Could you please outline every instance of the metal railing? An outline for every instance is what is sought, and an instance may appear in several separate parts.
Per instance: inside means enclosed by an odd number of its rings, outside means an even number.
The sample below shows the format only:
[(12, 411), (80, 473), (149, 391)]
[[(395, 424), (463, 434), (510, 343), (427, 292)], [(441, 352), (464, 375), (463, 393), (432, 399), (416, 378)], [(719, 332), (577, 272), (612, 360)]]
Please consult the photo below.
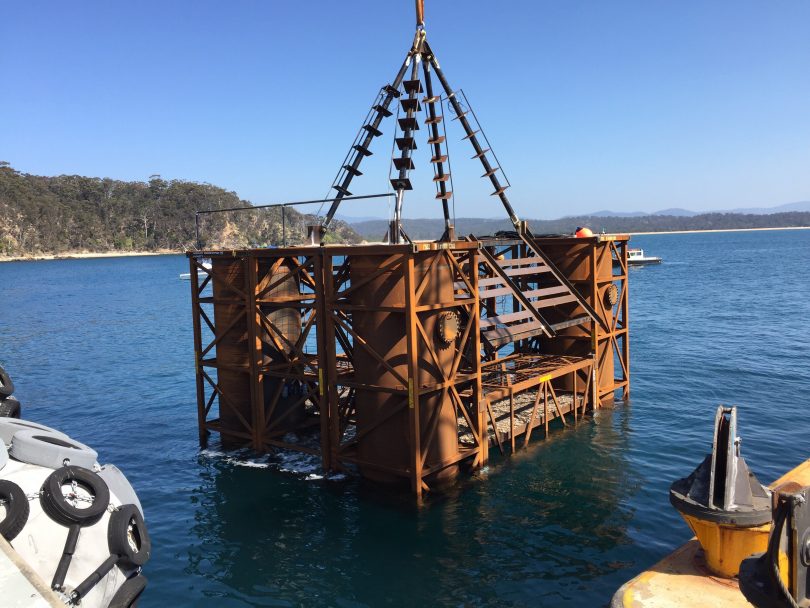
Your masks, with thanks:
[[(196, 246), (198, 250), (202, 249), (202, 245), (200, 235), (200, 216), (232, 212), (252, 211), (271, 208), (281, 208), (282, 216), (282, 236), (283, 246), (287, 246), (287, 235), (286, 208), (290, 207), (314, 204), (321, 204), (334, 202), (337, 198), (327, 198), (323, 199), (319, 199), (259, 205), (254, 205), (242, 207), (234, 207), (221, 209), (199, 210), (195, 212), (195, 236)], [(342, 196), (341, 201), (360, 200), (382, 198), (390, 198), (395, 197), (395, 193), (383, 193), (379, 194), (343, 197)]]

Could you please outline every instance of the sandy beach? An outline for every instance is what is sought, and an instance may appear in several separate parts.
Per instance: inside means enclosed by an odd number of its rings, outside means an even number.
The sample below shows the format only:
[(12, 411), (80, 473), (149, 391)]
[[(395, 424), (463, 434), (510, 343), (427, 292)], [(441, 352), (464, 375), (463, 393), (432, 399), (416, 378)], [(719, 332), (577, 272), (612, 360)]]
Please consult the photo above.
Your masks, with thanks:
[[(167, 255), (175, 255), (184, 253), (183, 251), (167, 250), (159, 250), (155, 251), (124, 251), (102, 252), (77, 251), (65, 252), (57, 254), (34, 254), (22, 256), (0, 256), (0, 262), (56, 260), (63, 259), (104, 258)], [(630, 236), (649, 235), (684, 234), (763, 231), (810, 230), (810, 226), (804, 227), (779, 227), (736, 229), (718, 229), (650, 232), (629, 232)]]
[(633, 232), (627, 233), (632, 236), (639, 235), (676, 234), (714, 233), (727, 232), (743, 232), (766, 231), (799, 230), (810, 230), (810, 226), (804, 226), (802, 227), (777, 227), (757, 228), (725, 229), (688, 230), (680, 231), (637, 232)]
[(66, 259), (102, 258), (123, 257), (146, 256), (180, 254), (184, 252), (171, 250), (158, 250), (156, 251), (124, 251), (102, 252), (77, 251), (65, 252), (57, 254), (34, 254), (23, 256), (0, 256), (0, 262), (25, 261), (34, 261)]

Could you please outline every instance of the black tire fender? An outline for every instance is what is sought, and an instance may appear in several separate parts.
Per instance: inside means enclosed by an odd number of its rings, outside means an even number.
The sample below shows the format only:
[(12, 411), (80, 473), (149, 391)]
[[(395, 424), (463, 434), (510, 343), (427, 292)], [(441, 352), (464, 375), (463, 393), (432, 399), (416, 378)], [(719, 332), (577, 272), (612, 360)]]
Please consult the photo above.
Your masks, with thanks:
[(30, 512), (30, 508), (27, 497), (21, 488), (16, 484), (8, 480), (0, 480), (0, 501), (4, 502), (5, 515), (0, 522), (0, 534), (8, 541), (13, 540), (22, 530), (26, 525)]
[(10, 377), (3, 367), (0, 365), (0, 397), (8, 397), (12, 395), (14, 391), (14, 384)]
[(21, 417), (21, 404), (14, 396), (9, 396), (4, 398), (0, 398), (0, 417), (4, 417), (18, 419)]
[(111, 514), (108, 526), (108, 542), (110, 553), (120, 557), (119, 565), (137, 567), (142, 566), (149, 560), (151, 552), (151, 542), (146, 525), (138, 508), (132, 504), (123, 505)]
[(76, 466), (67, 466), (55, 470), (43, 483), (40, 499), (43, 510), (55, 521), (67, 526), (78, 524), (84, 526), (94, 524), (103, 516), (110, 502), (110, 492), (105, 482), (95, 472)]
[(135, 606), (140, 596), (144, 590), (148, 582), (145, 576), (139, 574), (126, 580), (116, 592), (107, 608), (131, 608)]

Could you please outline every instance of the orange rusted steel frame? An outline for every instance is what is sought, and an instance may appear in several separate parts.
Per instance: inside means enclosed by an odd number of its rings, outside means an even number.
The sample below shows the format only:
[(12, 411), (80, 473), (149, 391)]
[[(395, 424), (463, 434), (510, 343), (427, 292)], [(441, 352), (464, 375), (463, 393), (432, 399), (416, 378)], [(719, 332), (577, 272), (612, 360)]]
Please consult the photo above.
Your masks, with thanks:
[[(531, 377), (519, 382), (506, 386), (483, 379), (482, 384), (485, 395), (491, 399), (496, 401), (506, 397), (512, 391), (518, 393), (535, 387), (542, 381), (558, 378), (578, 370), (589, 370), (593, 364), (592, 360), (588, 358), (548, 356), (549, 365), (540, 367), (528, 367), (517, 370), (525, 373)], [(543, 356), (536, 355), (522, 356), (518, 355), (515, 360), (535, 359), (542, 362)], [(508, 367), (503, 374), (510, 375)]]
[[(619, 296), (616, 309), (609, 331), (602, 331), (601, 327), (593, 324), (596, 366), (607, 357), (615, 357), (619, 363), (619, 377), (615, 377), (617, 371), (614, 370), (613, 388), (602, 392), (598, 383), (594, 384), (599, 405), (605, 398), (612, 397), (615, 390), (622, 388), (622, 399), (628, 399), (630, 394), (629, 359), (629, 289), (627, 260), (628, 238), (623, 236), (613, 237), (601, 237), (595, 237), (591, 250), (592, 271), (591, 276), (593, 305), (604, 312), (604, 304), (599, 297), (599, 289), (609, 282), (598, 278), (597, 269), (602, 256), (608, 256), (613, 270), (609, 281), (617, 285)], [(603, 242), (607, 245), (597, 249), (597, 242)], [(618, 264), (618, 274), (614, 263), (614, 259)]]
[[(573, 339), (589, 339), (594, 353), (595, 363), (593, 374), (598, 378), (598, 364), (610, 355), (605, 351), (610, 350), (615, 354), (619, 365), (612, 389), (600, 393), (599, 382), (591, 382), (595, 407), (600, 407), (603, 401), (616, 390), (622, 389), (622, 399), (630, 399), (629, 306), (629, 294), (628, 267), (627, 263), (629, 235), (618, 234), (616, 235), (596, 235), (592, 237), (575, 239), (577, 243), (589, 243), (588, 253), (590, 270), (588, 280), (591, 295), (590, 305), (599, 312), (604, 312), (604, 306), (599, 297), (599, 288), (610, 282), (616, 283), (619, 291), (619, 297), (612, 324), (607, 331), (597, 323), (591, 322), (590, 337), (578, 337)], [(617, 262), (613, 266), (613, 276), (608, 280), (599, 279), (598, 269), (601, 256), (609, 256)], [(553, 244), (560, 239), (553, 237), (536, 237), (534, 240), (540, 248), (545, 244)]]
[[(343, 470), (354, 463), (408, 478), (415, 494), (420, 495), (427, 489), (425, 478), (444, 467), (469, 458), (475, 468), (487, 463), (490, 444), (503, 447), (490, 404), (504, 396), (514, 396), (536, 387), (538, 391), (529, 424), (516, 423), (512, 405), (509, 442), (514, 450), (516, 437), (525, 433), (524, 446), (536, 426), (548, 427), (551, 418), (572, 413), (574, 422), (600, 403), (595, 359), (569, 358), (548, 371), (541, 366), (529, 365), (517, 370), (525, 376), (503, 386), (486, 381), (490, 369), (500, 368), (505, 375), (517, 359), (530, 360), (519, 353), (489, 360), (481, 356), (480, 320), (485, 307), (479, 296), (480, 260), (477, 243), (458, 241), (447, 243), (424, 243), (396, 245), (297, 247), (190, 253), (198, 424), (201, 445), (205, 445), (210, 431), (221, 432), (260, 451), (281, 447), (320, 455), (324, 470)], [(359, 255), (378, 255), (394, 261), (406, 284), (405, 299), (401, 306), (387, 308), (405, 313), (408, 350), (407, 375), (401, 388), (376, 386), (354, 381), (351, 348), (362, 348), (362, 339), (351, 326), (351, 312), (362, 308), (347, 297), (359, 284), (347, 285), (350, 258)], [(354, 419), (352, 397), (356, 388), (402, 395), (402, 403), (384, 416), (408, 407), (410, 455), (407, 466), (397, 467), (362, 461), (356, 456), (355, 441), (342, 442), (347, 427)], [(217, 328), (204, 307), (214, 305), (214, 298), (202, 294), (213, 279), (210, 272), (199, 263), (203, 257), (227, 257), (240, 261), (245, 271), (245, 286), (233, 288), (233, 295), (216, 302), (244, 304), (250, 353), (248, 368), (220, 364), (211, 354), (219, 338), (232, 328)], [(288, 442), (268, 425), (278, 394), (265, 409), (263, 387), (265, 376), (298, 380), (305, 389), (304, 397), (317, 407), (320, 429), (320, 448)], [(420, 387), (412, 380), (419, 376), (420, 352), (431, 352), (419, 314), (451, 307), (464, 312), (470, 321), (449, 377)], [(419, 410), (421, 392), (444, 390), (450, 395), (459, 419), (465, 417), (474, 437), (472, 444), (459, 444), (459, 454), (426, 467), (425, 438), (435, 431), (431, 422), (421, 429)], [(612, 279), (620, 285), (619, 300), (610, 333), (601, 333), (594, 322), (590, 339), (599, 347), (615, 349), (623, 363), (615, 385), (629, 397), (629, 301), (627, 295), (627, 239), (619, 237), (603, 249), (620, 262)], [(251, 385), (250, 419), (238, 416), (242, 428), (223, 428), (217, 419), (208, 419), (216, 397), (227, 404), (230, 399), (207, 371), (212, 368), (248, 373)], [(453, 302), (419, 302), (429, 277), (416, 281), (414, 266), (416, 255), (426, 252), (447, 256), (455, 285)], [(285, 363), (263, 363), (262, 343), (284, 339), (262, 309), (296, 308), (303, 318), (300, 345), (288, 343), (291, 352)], [(299, 296), (274, 297), (267, 294), (277, 282), (269, 275), (281, 262), (288, 264), (306, 287)], [(557, 400), (551, 380), (573, 373), (574, 399), (571, 407), (548, 407)], [(599, 236), (591, 242), (592, 307), (599, 309), (596, 248)], [(317, 327), (317, 353), (307, 353), (305, 339)], [(259, 276), (260, 260), (270, 260), (270, 270)], [(496, 316), (494, 297), (486, 308), (486, 316)], [(515, 256), (525, 255), (522, 246), (510, 243)], [(530, 351), (531, 340), (520, 340), (519, 347)], [(495, 427), (495, 438), (487, 438), (489, 425)], [(205, 345), (204, 328), (214, 335)]]
[[(207, 413), (205, 395), (205, 381), (203, 376), (201, 364), (202, 354), (202, 337), (200, 293), (210, 281), (211, 277), (207, 270), (198, 264), (197, 259), (189, 257), (193, 329), (195, 360), (195, 378), (197, 398), (197, 409), (199, 442), (202, 447), (206, 447), (209, 432), (206, 428), (206, 421)], [(201, 289), (198, 272), (200, 268), (208, 275)]]
[[(517, 364), (526, 359), (542, 360), (546, 358), (549, 365), (544, 367), (526, 367), (519, 369), (531, 377), (513, 384), (509, 378), (514, 372), (507, 368), (502, 372), (507, 378), (506, 384), (482, 380), (482, 389), (490, 419), (488, 425), (493, 428), (493, 437), (487, 442), (491, 445), (498, 445), (503, 454), (502, 442), (506, 439), (510, 440), (511, 449), (514, 453), (516, 438), (524, 434), (523, 446), (527, 445), (533, 429), (543, 425), (548, 436), (548, 423), (555, 418), (561, 418), (566, 427), (565, 413), (573, 413), (575, 423), (586, 411), (589, 403), (593, 406), (593, 401), (589, 397), (588, 385), (590, 381), (593, 360), (587, 358), (528, 355), (514, 355), (501, 359), (484, 363), (485, 366), (503, 362), (505, 366), (511, 361)], [(517, 424), (515, 417), (514, 399), (516, 395), (534, 389), (538, 389), (529, 422)], [(573, 388), (571, 407), (563, 408), (559, 403), (552, 381), (568, 374), (572, 375)], [(492, 410), (492, 403), (506, 398), (510, 398), (509, 423), (509, 433), (504, 437), (498, 429), (496, 423), (497, 419)], [(582, 395), (581, 414), (579, 410), (579, 392), (577, 388), (578, 372), (584, 372), (587, 379)], [(555, 414), (550, 416), (548, 409), (548, 398), (550, 394), (555, 406)], [(541, 393), (543, 397), (543, 415), (537, 417)]]
[[(608, 356), (615, 356), (619, 363), (619, 370), (620, 374), (617, 378), (615, 369), (614, 376), (613, 390), (622, 389), (622, 399), (627, 400), (630, 396), (630, 366), (629, 339), (629, 282), (627, 257), (629, 236), (618, 235), (614, 238), (606, 237), (607, 246), (604, 254), (610, 258), (613, 271), (611, 282), (616, 284), (619, 292), (617, 305), (610, 330), (605, 335), (605, 348), (612, 352)], [(613, 264), (614, 259), (618, 264)]]
[[(342, 373), (334, 356), (334, 341), (326, 345), (327, 367), (324, 371), (331, 404), (335, 404), (340, 387), (353, 387), (402, 394), (403, 400), (400, 405), (381, 415), (369, 428), (375, 427), (403, 408), (408, 410), (409, 457), (407, 466), (400, 467), (388, 466), (362, 460), (356, 455), (353, 442), (341, 444), (344, 429), (348, 421), (333, 412), (330, 416), (331, 468), (344, 469), (347, 464), (356, 464), (380, 470), (409, 479), (413, 492), (418, 496), (429, 489), (424, 480), (428, 475), (463, 460), (473, 459), (473, 466), (483, 466), (487, 457), (487, 445), (480, 439), (474, 447), (461, 446), (458, 454), (438, 463), (426, 465), (427, 446), (439, 422), (437, 417), (427, 427), (422, 429), (420, 411), (420, 394), (439, 389), (454, 395), (453, 400), (462, 399), (456, 387), (463, 386), (471, 387), (465, 403), (457, 403), (473, 421), (473, 436), (481, 437), (483, 415), (478, 407), (480, 392), (480, 374), (478, 357), (472, 357), (473, 370), (459, 370), (464, 350), (475, 352), (480, 351), (478, 320), (477, 277), (471, 269), (468, 276), (462, 276), (462, 265), (455, 257), (468, 257), (467, 269), (476, 268), (476, 247), (467, 243), (458, 243), (461, 247), (420, 244), (415, 248), (387, 248), (380, 252), (390, 256), (380, 265), (389, 271), (401, 273), (405, 286), (405, 299), (401, 306), (376, 307), (362, 306), (341, 300), (361, 283), (357, 283), (341, 291), (335, 280), (342, 268), (335, 269), (331, 260), (324, 263), (324, 334), (332, 341), (338, 331), (349, 333), (354, 339), (355, 348), (365, 348), (362, 336), (355, 333), (345, 312), (360, 310), (382, 310), (404, 312), (407, 349), (407, 377), (401, 389), (366, 384), (353, 381), (351, 373)], [(415, 380), (419, 375), (419, 352), (426, 352), (435, 359), (436, 355), (425, 333), (419, 314), (428, 310), (465, 309), (471, 324), (465, 330), (465, 338), (456, 350), (453, 371), (444, 381), (421, 387)], [(452, 269), (455, 282), (464, 284), (467, 297), (459, 297), (457, 290), (453, 301), (421, 304), (419, 298), (427, 286), (428, 277), (417, 282), (414, 273), (416, 250), (434, 251), (434, 262), (444, 255)], [(367, 255), (366, 248), (328, 248), (326, 257), (347, 256), (343, 265), (350, 263), (351, 255)], [(385, 363), (380, 355), (366, 350), (381, 363)], [(352, 365), (350, 356), (344, 364)]]
[(415, 0), (416, 10), (416, 24), (418, 28), (424, 26), (424, 0)]
[[(277, 265), (286, 260), (295, 265), (295, 272), (302, 275), (304, 283), (311, 280), (309, 269), (314, 267), (317, 276), (318, 260), (311, 248), (285, 248), (287, 249), (198, 252), (189, 255), (190, 260), (197, 388), (198, 420), (201, 446), (206, 446), (208, 432), (212, 430), (239, 440), (260, 452), (272, 447), (281, 447), (310, 453), (314, 451), (311, 447), (285, 442), (277, 437), (282, 432), (274, 431), (269, 421), (279, 397), (279, 389), (265, 409), (263, 384), (266, 376), (297, 380), (309, 390), (303, 395), (302, 404), (308, 395), (320, 407), (324, 401), (314, 396), (319, 389), (316, 356), (304, 352), (304, 343), (314, 324), (311, 319), (302, 332), (297, 344), (289, 343), (292, 352), (283, 364), (263, 364), (262, 340), (278, 341), (277, 330), (261, 310), (261, 306), (292, 307), (305, 311), (313, 311), (318, 301), (310, 303), (305, 300), (316, 300), (315, 293), (302, 294), (300, 298), (289, 298), (282, 300), (264, 297), (264, 293), (273, 282), (270, 276)], [(240, 303), (234, 299), (217, 299), (200, 296), (212, 278), (209, 271), (199, 264), (198, 259), (211, 256), (224, 257), (238, 260), (245, 272), (245, 284), (242, 289), (234, 288), (243, 297), (244, 313), (233, 321), (246, 317), (248, 368), (221, 363), (214, 357), (204, 358), (215, 347), (221, 336), (233, 327), (217, 328), (203, 308), (203, 304)], [(206, 367), (246, 373), (250, 384), (250, 419), (239, 414), (238, 408), (233, 408), (245, 430), (235, 430), (222, 427), (218, 419), (208, 419), (215, 397), (230, 404), (230, 398), (206, 371)], [(258, 259), (273, 259), (278, 261), (263, 278), (258, 275)], [(205, 322), (213, 337), (210, 343), (203, 345), (201, 320)], [(199, 269), (209, 277), (201, 284), (199, 280)], [(212, 392), (206, 396), (206, 382)], [(312, 368), (315, 373), (307, 373), (307, 367)], [(298, 258), (304, 258), (303, 263), (298, 262)]]
[(614, 323), (614, 332), (615, 336), (614, 345), (618, 353), (623, 375), (614, 382), (615, 388), (622, 388), (622, 399), (630, 400), (630, 356), (629, 299), (628, 254), (629, 244), (627, 239), (611, 243), (612, 254), (619, 266), (619, 274), (614, 277), (619, 284), (619, 296), (618, 311)]
[[(438, 419), (424, 428), (420, 414), (420, 393), (439, 389), (458, 395), (456, 385), (472, 386), (468, 403), (477, 406), (480, 393), (480, 376), (477, 358), (473, 358), (475, 369), (465, 372), (456, 368), (462, 359), (460, 350), (478, 350), (478, 301), (476, 297), (477, 278), (472, 271), (468, 277), (459, 276), (462, 267), (455, 258), (456, 254), (472, 257), (467, 266), (475, 269), (475, 248), (465, 243), (458, 251), (454, 248), (421, 245), (417, 247), (435, 251), (437, 258), (446, 255), (453, 270), (454, 279), (467, 285), (468, 297), (455, 297), (453, 301), (419, 304), (419, 295), (427, 286), (428, 277), (417, 283), (414, 273), (415, 251), (409, 250), (401, 251), (394, 262), (384, 262), (384, 266), (393, 271), (400, 272), (405, 284), (405, 300), (402, 305), (380, 308), (342, 303), (329, 274), (325, 274), (327, 320), (326, 335), (333, 335), (335, 312), (351, 310), (384, 310), (404, 312), (407, 349), (407, 380), (400, 390), (352, 382), (349, 377), (339, 375), (336, 368), (330, 366), (328, 388), (334, 392), (339, 385), (403, 394), (403, 402), (395, 411), (408, 407), (409, 458), (407, 467), (392, 467), (364, 461), (356, 456), (352, 444), (340, 446), (340, 432), (332, 434), (333, 466), (343, 468), (346, 463), (359, 464), (408, 478), (414, 493), (418, 496), (429, 489), (424, 480), (428, 475), (462, 460), (473, 458), (474, 467), (486, 462), (486, 446), (481, 440), (476, 447), (461, 447), (457, 455), (429, 466), (425, 464), (425, 439), (434, 433)], [(455, 371), (445, 381), (421, 387), (415, 380), (419, 374), (419, 351), (431, 353), (432, 345), (427, 343), (419, 314), (425, 311), (466, 307), (471, 324), (466, 331), (466, 339), (457, 347)], [(476, 407), (471, 407), (472, 412), (474, 436), (481, 436), (481, 414)], [(382, 422), (396, 412), (392, 411), (382, 415), (372, 427)], [(363, 255), (365, 251), (354, 248), (340, 253)], [(347, 320), (339, 323), (344, 331), (350, 331)], [(353, 334), (356, 346), (363, 337)], [(370, 353), (382, 363), (382, 358)], [(392, 253), (390, 248), (384, 253)]]
[[(190, 262), (195, 348), (195, 363), (197, 387), (198, 420), (199, 424), (200, 446), (206, 446), (209, 432), (213, 430), (242, 440), (247, 444), (253, 441), (252, 430), (249, 423), (242, 415), (237, 416), (246, 430), (242, 431), (222, 428), (218, 419), (209, 420), (208, 417), (215, 398), (229, 402), (229, 398), (205, 370), (206, 367), (216, 367), (215, 359), (205, 359), (205, 355), (215, 346), (219, 339), (215, 326), (203, 309), (202, 304), (213, 304), (213, 297), (200, 297), (202, 293), (212, 279), (211, 273), (199, 263), (195, 257), (190, 255)], [(212, 341), (207, 345), (203, 347), (201, 319), (205, 321), (207, 326), (213, 335)], [(208, 277), (199, 283), (199, 273), (201, 269)], [(211, 387), (211, 394), (206, 399), (206, 386)], [(245, 371), (237, 368), (233, 371)], [(240, 320), (241, 316), (233, 321)], [(232, 324), (225, 331), (230, 329)]]
[[(210, 359), (205, 359), (206, 353), (210, 351), (217, 342), (216, 329), (210, 318), (203, 308), (203, 304), (213, 304), (213, 298), (200, 296), (213, 279), (210, 271), (201, 265), (195, 257), (190, 255), (190, 264), (195, 352), (195, 366), (197, 390), (198, 422), (199, 440), (202, 447), (206, 447), (210, 431), (216, 431), (242, 440), (248, 443), (253, 440), (250, 425), (240, 414), (239, 418), (245, 429), (244, 431), (222, 428), (217, 419), (207, 420), (216, 396), (228, 402), (228, 396), (224, 394), (221, 388), (204, 369), (213, 366)], [(201, 321), (205, 321), (206, 325), (213, 335), (213, 340), (207, 346), (203, 346)], [(200, 270), (207, 276), (200, 284)], [(206, 399), (206, 387), (211, 387), (211, 394)], [(238, 368), (233, 371), (244, 371)]]

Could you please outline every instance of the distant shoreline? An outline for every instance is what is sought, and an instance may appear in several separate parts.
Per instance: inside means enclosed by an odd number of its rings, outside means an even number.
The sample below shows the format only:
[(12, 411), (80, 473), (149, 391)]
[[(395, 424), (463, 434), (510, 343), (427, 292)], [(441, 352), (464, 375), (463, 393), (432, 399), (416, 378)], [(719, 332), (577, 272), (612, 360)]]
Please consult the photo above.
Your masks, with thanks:
[(0, 256), (0, 263), (4, 262), (27, 261), (41, 261), (65, 259), (113, 258), (120, 257), (132, 257), (182, 254), (182, 251), (168, 250), (159, 250), (155, 251), (121, 251), (99, 252), (77, 251), (66, 252), (57, 254), (34, 254), (19, 256)]
[(731, 232), (775, 231), (796, 230), (810, 230), (810, 226), (802, 226), (800, 227), (775, 227), (753, 228), (719, 229), (686, 230), (676, 231), (635, 232), (628, 232), (631, 236), (642, 235), (676, 234), (714, 233)]
[[(157, 251), (122, 251), (100, 252), (76, 251), (54, 254), (42, 254), (19, 256), (0, 256), (0, 263), (22, 261), (43, 261), (65, 259), (111, 258), (168, 255), (180, 255), (184, 251), (168, 250), (159, 250)], [(810, 225), (801, 227), (778, 227), (756, 228), (721, 229), (666, 231), (642, 232), (631, 232), (625, 233), (633, 236), (679, 234), (717, 233), (736, 232), (773, 231), (798, 230), (810, 230)]]

